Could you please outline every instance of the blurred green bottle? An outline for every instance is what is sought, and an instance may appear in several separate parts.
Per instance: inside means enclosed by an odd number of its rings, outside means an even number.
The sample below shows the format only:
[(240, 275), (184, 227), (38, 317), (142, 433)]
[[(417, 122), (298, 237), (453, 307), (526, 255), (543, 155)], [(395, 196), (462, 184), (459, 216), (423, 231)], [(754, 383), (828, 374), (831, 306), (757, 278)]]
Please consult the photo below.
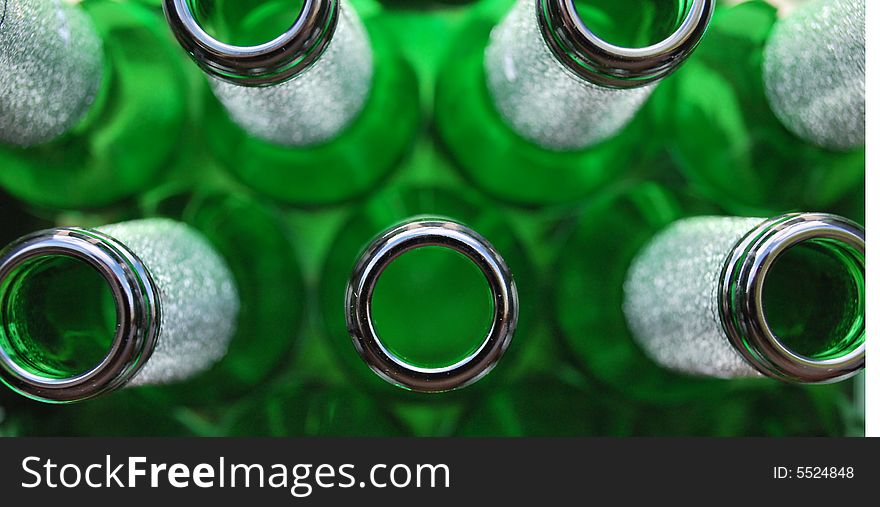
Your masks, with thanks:
[[(396, 415), (407, 418), (416, 433), (448, 433), (453, 428), (445, 418), (460, 413), (460, 402), (472, 393), (505, 383), (518, 373), (518, 349), (527, 341), (540, 297), (534, 270), (520, 241), (503, 213), (464, 190), (411, 184), (391, 186), (353, 211), (330, 246), (322, 271), (319, 300), (324, 331), (330, 347), (343, 365), (352, 384), (373, 394), (384, 404), (395, 403)], [(412, 217), (425, 215), (451, 219), (467, 225), (488, 240), (504, 258), (518, 286), (520, 305), (519, 324), (510, 348), (491, 374), (467, 388), (446, 393), (427, 394), (411, 392), (391, 385), (375, 375), (357, 353), (345, 323), (344, 295), (355, 265), (363, 250), (376, 236), (394, 225)], [(414, 365), (431, 368), (453, 364), (477, 348), (486, 336), (491, 325), (494, 305), (485, 276), (473, 262), (452, 249), (431, 246), (409, 251), (397, 258), (383, 273), (377, 284), (372, 300), (372, 315), (375, 327), (385, 345), (396, 355)]]
[[(286, 203), (305, 206), (325, 205), (344, 201), (372, 191), (407, 152), (420, 127), (420, 107), (415, 74), (399, 56), (385, 33), (367, 28), (347, 0), (319, 0), (311, 2), (276, 0), (201, 0), (189, 2), (165, 0), (166, 17), (181, 44), (207, 74), (216, 99), (209, 100), (204, 126), (211, 149), (222, 165), (253, 189)], [(204, 33), (189, 28), (192, 23), (202, 28)]]
[(5, 437), (11, 437), (18, 436), (20, 431), (19, 429), (20, 425), (9, 410), (5, 405), (5, 397), (0, 394), (0, 438)]
[(546, 376), (539, 376), (502, 387), (474, 400), (467, 410), (455, 432), (455, 436), (472, 437), (544, 437), (625, 436), (633, 434), (639, 407), (610, 393), (597, 390), (594, 386), (581, 382), (573, 383), (563, 379)]
[(477, 0), (379, 0), (380, 3), (394, 9), (409, 10), (424, 10), (446, 8), (453, 6), (462, 6), (467, 4), (476, 3)]
[[(699, 41), (714, 7), (714, 1), (662, 1), (647, 0), (572, 2), (556, 0), (518, 0), (511, 9), (511, 1), (501, 0), (478, 5), (451, 50), (437, 82), (435, 112), (438, 130), (448, 150), (471, 182), (497, 199), (524, 205), (567, 204), (595, 191), (625, 172), (640, 167), (658, 147), (645, 114), (637, 114), (656, 86), (656, 82), (682, 64)], [(678, 43), (661, 46), (654, 43), (673, 39)]]
[(0, 245), (5, 245), (22, 236), (31, 232), (51, 227), (53, 223), (51, 219), (36, 213), (29, 209), (6, 193), (0, 190)]
[(19, 436), (44, 437), (142, 437), (197, 436), (195, 432), (183, 422), (177, 407), (159, 402), (146, 395), (141, 389), (126, 389), (109, 396), (94, 399), (86, 403), (64, 405), (30, 404), (16, 412), (16, 421)]
[(854, 401), (846, 396), (847, 383), (815, 386), (799, 386), (776, 383), (755, 388), (737, 389), (720, 398), (702, 399), (698, 397), (673, 406), (634, 403), (628, 399), (581, 382), (553, 378), (537, 377), (490, 393), (473, 403), (465, 413), (454, 435), (472, 437), (570, 436), (753, 437), (813, 436), (843, 436), (850, 430), (845, 417)]
[(236, 330), (230, 341), (227, 353), (214, 367), (184, 383), (151, 390), (153, 394), (170, 402), (198, 405), (230, 401), (249, 394), (284, 368), (302, 332), (306, 306), (306, 289), (300, 264), (283, 216), (279, 210), (244, 192), (231, 193), (206, 187), (195, 191), (182, 190), (172, 186), (158, 189), (142, 199), (140, 214), (147, 216), (173, 217), (200, 231), (226, 260), (238, 288), (240, 303)]
[[(640, 436), (681, 437), (832, 437), (846, 436), (847, 426), (844, 417), (853, 401), (845, 394), (851, 382), (841, 384), (804, 386), (777, 383), (763, 386), (759, 389), (749, 389), (733, 392), (721, 399), (697, 400), (674, 407), (646, 407), (641, 410), (633, 430), (634, 434)], [(863, 425), (860, 432), (864, 434)]]
[(288, 385), (280, 388), (275, 388), (236, 407), (234, 419), (226, 435), (231, 436), (291, 437), (310, 436), (341, 437), (390, 437), (405, 434), (399, 423), (372, 399), (358, 389), (309, 385)]
[(663, 227), (688, 214), (711, 213), (712, 208), (695, 200), (681, 200), (659, 185), (649, 182), (622, 182), (577, 209), (570, 222), (563, 226), (567, 236), (551, 273), (552, 301), (556, 329), (574, 360), (590, 375), (625, 397), (647, 403), (673, 404), (701, 398), (718, 398), (732, 388), (731, 384), (713, 379), (699, 379), (675, 373), (661, 367), (649, 359), (630, 333), (623, 311), (624, 285), (628, 268), (642, 247)]
[(56, 0), (7, 0), (0, 30), (0, 138), (0, 184), (17, 197), (33, 204), (55, 208), (98, 208), (134, 195), (157, 183), (175, 153), (188, 115), (186, 100), (190, 87), (183, 61), (176, 52), (159, 15), (135, 3), (123, 3), (107, 0), (86, 0), (79, 6)]
[[(682, 172), (696, 189), (735, 215), (766, 215), (800, 209), (825, 210), (864, 188), (864, 2), (820, 1), (798, 8), (810, 11), (778, 21), (776, 10), (764, 2), (753, 1), (719, 9), (706, 38), (687, 65), (657, 89), (653, 113), (665, 122), (664, 140)], [(827, 16), (816, 18), (815, 9), (827, 9)]]

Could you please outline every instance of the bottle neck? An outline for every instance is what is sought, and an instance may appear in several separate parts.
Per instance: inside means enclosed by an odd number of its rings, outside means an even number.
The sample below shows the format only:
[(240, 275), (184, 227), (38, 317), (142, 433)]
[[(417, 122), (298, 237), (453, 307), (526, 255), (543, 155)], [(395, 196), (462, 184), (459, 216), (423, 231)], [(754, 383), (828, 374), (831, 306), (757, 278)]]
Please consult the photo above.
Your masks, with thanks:
[[(95, 230), (72, 228), (59, 228), (39, 232), (22, 238), (0, 252), (0, 380), (24, 396), (51, 403), (66, 403), (86, 400), (122, 387), (140, 371), (156, 346), (160, 325), (160, 303), (158, 290), (143, 262), (124, 245), (112, 238)], [(94, 358), (93, 364), (83, 364), (83, 356)]]
[(741, 239), (729, 256), (722, 271), (719, 288), (719, 310), (722, 327), (730, 342), (745, 360), (763, 374), (789, 382), (822, 383), (843, 380), (864, 368), (865, 348), (864, 302), (865, 292), (865, 252), (864, 229), (851, 221), (832, 215), (816, 213), (794, 213), (766, 220)]
[(865, 0), (817, 0), (802, 6), (789, 18), (776, 23), (764, 49), (762, 67), (763, 81), (767, 104), (781, 123), (790, 131), (807, 142), (832, 151), (849, 151), (865, 146)]
[(0, 89), (4, 90), (0, 103), (3, 113), (0, 117), (0, 142), (25, 147), (48, 143), (74, 128), (92, 108), (96, 96), (103, 81), (104, 57), (101, 39), (89, 16), (78, 7), (59, 0), (0, 0), (0, 54), (4, 55), (0, 63)]
[(300, 74), (318, 60), (331, 41), (339, 18), (339, 0), (304, 0), (299, 14), (292, 26), (274, 39), (256, 45), (240, 46), (218, 40), (203, 27), (196, 13), (204, 11), (207, 0), (164, 0), (164, 7), (167, 20), (178, 41), (204, 71), (213, 77), (242, 86), (268, 86), (282, 83)]
[[(625, 89), (643, 86), (664, 78), (680, 66), (696, 47), (707, 29), (715, 4), (715, 0), (690, 0), (690, 9), (677, 18), (678, 25), (668, 37), (656, 43), (642, 47), (623, 47), (603, 39), (585, 23), (576, 6), (576, 0), (528, 0), (535, 2), (539, 26), (545, 42), (557, 59), (577, 76), (600, 86)], [(682, 0), (678, 2), (668, 2), (669, 9), (686, 3)]]

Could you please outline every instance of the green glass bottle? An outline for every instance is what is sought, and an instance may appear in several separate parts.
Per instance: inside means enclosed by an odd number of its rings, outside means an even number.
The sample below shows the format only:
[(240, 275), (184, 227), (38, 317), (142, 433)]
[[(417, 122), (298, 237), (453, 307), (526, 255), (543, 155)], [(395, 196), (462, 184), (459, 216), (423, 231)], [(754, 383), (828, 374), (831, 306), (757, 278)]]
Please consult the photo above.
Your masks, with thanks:
[(542, 437), (626, 436), (632, 433), (639, 407), (628, 403), (622, 403), (612, 394), (601, 392), (589, 385), (575, 384), (556, 378), (539, 376), (495, 390), (474, 401), (466, 412), (459, 427), (455, 431), (455, 436), (471, 437)]
[(60, 405), (32, 403), (18, 412), (19, 435), (33, 437), (167, 437), (171, 436), (182, 437), (198, 435), (182, 421), (179, 408), (158, 402), (139, 389), (125, 389), (108, 396), (93, 399), (86, 403)]
[(234, 410), (233, 421), (228, 432), (230, 436), (294, 437), (307, 436), (352, 437), (387, 437), (403, 435), (403, 429), (395, 419), (372, 399), (357, 389), (308, 385), (295, 385), (274, 389)]
[[(577, 359), (591, 374), (624, 394), (649, 403), (678, 403), (699, 398), (711, 398), (752, 384), (747, 378), (726, 384), (712, 377), (759, 377), (759, 372), (730, 347), (720, 324), (719, 298), (722, 267), (739, 239), (766, 219), (748, 218), (712, 219), (694, 218), (677, 222), (684, 217), (717, 213), (694, 198), (675, 198), (651, 182), (622, 187), (585, 206), (579, 213), (569, 240), (561, 248), (554, 275), (556, 317), (560, 334)], [(766, 288), (777, 302), (768, 315), (779, 328), (778, 333), (790, 341), (831, 340), (842, 337), (838, 359), (844, 363), (837, 368), (824, 368), (824, 373), (838, 380), (859, 369), (859, 321), (858, 253), (850, 263), (849, 257), (821, 254), (817, 260), (793, 247), (780, 263)], [(810, 309), (826, 327), (815, 327), (816, 336), (802, 335), (805, 315), (796, 313), (798, 305), (818, 305), (822, 294), (815, 289), (825, 283), (840, 290), (840, 306), (816, 307)], [(679, 242), (658, 240), (658, 247), (647, 247), (654, 236), (674, 223), (701, 225), (699, 220), (706, 220), (699, 233), (678, 235)], [(786, 358), (771, 359), (782, 366), (758, 368), (763, 374), (804, 382), (817, 381), (823, 373), (801, 369), (796, 375), (786, 373)], [(798, 291), (786, 286), (793, 271), (809, 269), (817, 272), (812, 288), (805, 286)], [(783, 221), (774, 226), (784, 231), (772, 237), (773, 243), (788, 238), (800, 219), (791, 218), (794, 227)], [(823, 232), (824, 222), (810, 214), (796, 215), (816, 231)], [(834, 325), (850, 321), (854, 328), (833, 333)], [(845, 220), (845, 229), (853, 231), (855, 244), (859, 227)], [(839, 275), (838, 283), (818, 279), (831, 273)], [(800, 294), (804, 299), (794, 305), (789, 292)], [(722, 227), (730, 221), (739, 223), (737, 231)], [(746, 334), (742, 343), (762, 343)], [(807, 238), (805, 244), (828, 242)], [(747, 297), (740, 294), (735, 300), (740, 305)], [(672, 242), (682, 249), (673, 254)], [(593, 301), (587, 306), (576, 301)], [(771, 360), (755, 360), (762, 364)]]
[(602, 384), (631, 399), (650, 404), (677, 404), (695, 399), (720, 397), (735, 386), (717, 380), (692, 378), (661, 368), (648, 358), (630, 333), (623, 313), (624, 291), (627, 270), (639, 251), (655, 233), (676, 220), (689, 214), (711, 213), (714, 208), (697, 200), (678, 198), (654, 182), (622, 182), (579, 207), (561, 229), (566, 237), (559, 249), (559, 255), (551, 271), (552, 303), (557, 333), (577, 364)]
[(19, 436), (21, 431), (21, 425), (18, 418), (14, 415), (16, 414), (15, 409), (10, 407), (7, 403), (7, 395), (5, 392), (0, 394), (0, 438)]
[(440, 9), (446, 7), (463, 5), (471, 3), (475, 3), (476, 0), (379, 0), (382, 4), (394, 9), (409, 10), (417, 10)]
[(201, 234), (180, 222), (164, 219), (145, 219), (92, 228), (57, 228), (34, 233), (17, 240), (0, 253), (0, 312), (3, 324), (0, 330), (0, 379), (13, 390), (32, 399), (53, 403), (69, 403), (90, 399), (128, 385), (165, 384), (185, 380), (210, 367), (225, 354), (236, 326), (239, 302), (235, 281), (224, 260)]
[(237, 329), (230, 339), (226, 355), (210, 369), (184, 383), (151, 390), (150, 394), (171, 403), (198, 405), (226, 403), (251, 393), (279, 372), (288, 361), (302, 331), (307, 304), (305, 282), (287, 225), (280, 211), (241, 191), (233, 193), (205, 186), (197, 192), (170, 186), (158, 189), (143, 198), (139, 214), (150, 217), (169, 217), (179, 220), (200, 231), (226, 261), (235, 280), (241, 302), (237, 320)]
[(849, 397), (844, 398), (844, 401), (836, 407), (840, 413), (845, 425), (844, 436), (853, 437), (865, 437), (866, 429), (866, 376), (863, 371), (853, 379), (853, 388)]
[(137, 4), (100, 0), (88, 0), (77, 6), (56, 0), (5, 0), (0, 6), (6, 10), (0, 25), (0, 167), (0, 185), (17, 197), (31, 203), (54, 208), (97, 208), (139, 193), (159, 181), (176, 151), (188, 114), (185, 94), (191, 89), (182, 59), (177, 55), (158, 14)]
[(698, 400), (674, 407), (647, 407), (641, 411), (633, 429), (635, 435), (653, 437), (835, 437), (844, 436), (843, 406), (849, 403), (841, 389), (842, 385), (800, 386), (777, 383), (771, 386), (732, 392), (723, 398), (706, 401)]
[(832, 215), (816, 213), (794, 213), (773, 218), (727, 217), (694, 217), (674, 222), (656, 235), (641, 251), (629, 269), (624, 289), (624, 312), (634, 338), (657, 364), (687, 374), (725, 378), (767, 376), (789, 382), (827, 383), (849, 378), (864, 368), (865, 344), (865, 269), (864, 229), (851, 221)]
[(368, 32), (353, 8), (344, 0), (319, 0), (293, 3), (282, 0), (225, 1), (221, 0), (165, 0), (168, 22), (184, 48), (208, 75), (216, 100), (209, 101), (205, 126), (208, 142), (219, 161), (244, 183), (263, 194), (294, 205), (314, 206), (341, 202), (373, 190), (411, 146), (420, 124), (418, 89), (414, 73), (398, 55), (386, 35), (376, 30)]
[(144, 4), (157, 9), (161, 10), (163, 2), (163, 0), (129, 0), (127, 1), (132, 1)]
[(698, 44), (714, 8), (714, 2), (701, 0), (661, 2), (647, 0), (574, 2), (567, 0), (518, 0), (510, 10), (510, 2), (497, 2), (473, 11), (473, 18), (458, 37), (438, 78), (435, 109), (438, 131), (452, 155), (470, 181), (493, 197), (522, 205), (566, 204), (590, 194), (625, 172), (638, 167), (660, 147), (642, 115), (635, 116), (655, 88), (656, 82), (675, 70)]
[[(325, 336), (352, 383), (376, 396), (381, 403), (392, 403), (397, 414), (408, 419), (407, 423), (419, 434), (435, 430), (452, 431), (450, 424), (437, 422), (461, 412), (460, 402), (471, 392), (483, 390), (507, 381), (518, 373), (519, 349), (528, 339), (539, 298), (534, 272), (523, 246), (503, 213), (481, 201), (470, 192), (417, 184), (400, 184), (388, 188), (351, 213), (336, 235), (328, 251), (322, 272), (319, 302)], [(356, 263), (366, 247), (382, 232), (408, 219), (425, 215), (444, 217), (467, 225), (488, 240), (503, 257), (512, 274), (519, 292), (519, 320), (514, 343), (490, 375), (467, 389), (429, 395), (398, 388), (379, 378), (359, 356), (346, 325), (345, 295)], [(485, 274), (469, 259), (455, 250), (438, 246), (427, 246), (401, 254), (386, 268), (373, 291), (371, 316), (375, 327), (386, 347), (410, 364), (425, 368), (442, 368), (465, 358), (480, 346), (493, 324), (493, 302)]]
[[(813, 22), (795, 16), (778, 22), (776, 10), (764, 2), (753, 1), (719, 9), (707, 36), (688, 64), (660, 86), (652, 104), (657, 118), (665, 121), (666, 142), (680, 169), (695, 189), (725, 207), (728, 213), (766, 215), (800, 209), (827, 209), (864, 183), (864, 110), (864, 67), (857, 62), (864, 59), (863, 9), (849, 8), (850, 2), (831, 2), (838, 6), (826, 19)], [(823, 130), (825, 141), (814, 131), (813, 140), (805, 140), (808, 119), (812, 118), (812, 128)], [(831, 130), (842, 136), (836, 143), (827, 137)], [(781, 123), (774, 111), (787, 120)]]
[(53, 225), (52, 220), (38, 214), (29, 209), (25, 209), (23, 205), (1, 190), (0, 191), (0, 245), (5, 245), (20, 237), (33, 231), (48, 228)]

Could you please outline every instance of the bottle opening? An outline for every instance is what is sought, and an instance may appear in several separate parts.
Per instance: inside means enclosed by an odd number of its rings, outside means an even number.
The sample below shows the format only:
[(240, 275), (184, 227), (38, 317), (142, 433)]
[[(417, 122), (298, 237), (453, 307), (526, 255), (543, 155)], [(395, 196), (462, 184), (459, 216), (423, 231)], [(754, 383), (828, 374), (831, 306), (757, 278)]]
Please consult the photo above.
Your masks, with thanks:
[(100, 364), (107, 356), (112, 347), (117, 327), (117, 315), (113, 292), (104, 277), (93, 267), (84, 261), (68, 255), (47, 255), (31, 259), (17, 266), (0, 289), (0, 313), (2, 320), (0, 331), (0, 346), (18, 366), (32, 374), (51, 379), (67, 379), (88, 372)]
[(797, 354), (815, 360), (840, 358), (853, 351), (863, 342), (865, 330), (864, 315), (865, 283), (864, 273), (851, 252), (845, 245), (830, 239), (815, 239), (798, 243), (782, 253), (773, 263), (768, 272), (763, 285), (763, 308), (766, 320), (772, 331), (784, 345)]
[(607, 43), (624, 48), (641, 48), (650, 46), (663, 41), (676, 32), (683, 23), (692, 6), (693, 0), (574, 0), (575, 9), (583, 24), (595, 35)]
[(305, 0), (188, 0), (195, 19), (201, 28), (212, 37), (221, 42), (235, 46), (246, 47), (261, 45), (277, 38), (293, 27), (303, 10)]
[(428, 246), (407, 251), (389, 264), (378, 280), (373, 293), (371, 315), (375, 329), (385, 347), (394, 355), (413, 366), (425, 368), (440, 368), (454, 364), (476, 352), (485, 340), (493, 323), (494, 305), (491, 291), (485, 276), (473, 262), (462, 254), (452, 249), (438, 246)]
[(763, 221), (742, 238), (731, 252), (722, 271), (718, 298), (720, 322), (730, 343), (750, 365), (765, 375), (786, 381), (804, 383), (823, 383), (839, 381), (854, 375), (864, 367), (865, 349), (864, 307), (865, 265), (865, 236), (863, 227), (840, 216), (822, 213), (801, 212), (788, 214)]

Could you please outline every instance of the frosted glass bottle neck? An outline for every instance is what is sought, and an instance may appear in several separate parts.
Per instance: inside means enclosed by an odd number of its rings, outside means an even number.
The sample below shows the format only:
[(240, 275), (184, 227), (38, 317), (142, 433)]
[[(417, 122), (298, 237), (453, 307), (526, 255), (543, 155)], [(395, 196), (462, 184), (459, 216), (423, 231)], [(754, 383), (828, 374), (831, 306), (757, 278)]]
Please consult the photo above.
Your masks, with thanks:
[(104, 72), (104, 58), (102, 42), (90, 18), (79, 7), (60, 0), (0, 0), (0, 142), (25, 147), (47, 143), (70, 131), (90, 110), (102, 84)]

